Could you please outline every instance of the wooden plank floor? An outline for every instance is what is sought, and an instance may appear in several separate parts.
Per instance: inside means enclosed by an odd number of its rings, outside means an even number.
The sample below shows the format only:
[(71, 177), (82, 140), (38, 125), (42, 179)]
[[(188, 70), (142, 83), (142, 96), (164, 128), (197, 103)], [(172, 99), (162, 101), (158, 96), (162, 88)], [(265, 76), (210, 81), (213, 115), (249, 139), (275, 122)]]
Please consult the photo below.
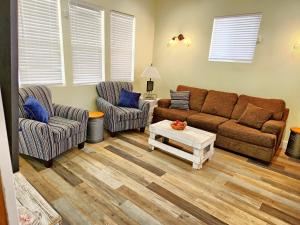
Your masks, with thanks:
[(166, 154), (158, 150), (149, 153), (147, 145), (147, 135), (132, 131), (120, 134), (115, 138), (106, 137), (104, 142), (97, 144), (87, 144), (84, 150), (72, 149), (56, 159), (52, 168), (47, 169), (36, 160), (26, 157), (20, 158), (21, 172), (28, 180), (60, 214), (64, 219), (64, 224), (72, 225), (121, 224), (141, 224), (145, 225), (168, 224), (235, 224), (239, 225), (282, 224), (300, 224), (300, 161), (286, 157), (283, 152), (279, 151), (271, 164), (266, 166), (255, 161), (217, 148), (212, 160), (207, 162), (201, 170), (193, 170), (190, 163)]

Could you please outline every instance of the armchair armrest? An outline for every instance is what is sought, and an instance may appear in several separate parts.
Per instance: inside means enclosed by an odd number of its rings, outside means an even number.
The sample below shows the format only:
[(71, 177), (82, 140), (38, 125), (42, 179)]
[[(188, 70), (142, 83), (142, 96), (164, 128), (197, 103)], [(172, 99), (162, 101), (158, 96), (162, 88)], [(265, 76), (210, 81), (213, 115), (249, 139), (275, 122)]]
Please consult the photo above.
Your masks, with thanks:
[(144, 112), (148, 114), (150, 107), (150, 102), (148, 102), (144, 100), (140, 99), (139, 102), (139, 109)]
[(267, 133), (273, 134), (278, 136), (283, 130), (285, 127), (285, 122), (283, 121), (270, 120), (264, 123), (262, 128), (261, 131)]
[(22, 139), (20, 139), (20, 144), (25, 143), (33, 153), (37, 154), (36, 157), (38, 157), (39, 152), (42, 148), (42, 154), (47, 157), (45, 157), (45, 161), (46, 160), (51, 156), (51, 149), (54, 141), (53, 140), (53, 135), (50, 131), (50, 127), (47, 124), (40, 122), (28, 119), (23, 118), (19, 118), (19, 132), (22, 132)]
[(171, 104), (171, 99), (160, 99), (158, 102), (158, 107), (165, 108), (169, 108)]
[(115, 106), (111, 104), (111, 103), (100, 97), (98, 97), (96, 101), (98, 110), (103, 112), (110, 117), (114, 116), (113, 115), (113, 110)]
[(83, 123), (87, 123), (88, 119), (88, 110), (85, 110), (69, 106), (66, 106), (57, 104), (53, 104), (54, 114), (54, 116), (57, 116), (72, 120), (74, 120)]

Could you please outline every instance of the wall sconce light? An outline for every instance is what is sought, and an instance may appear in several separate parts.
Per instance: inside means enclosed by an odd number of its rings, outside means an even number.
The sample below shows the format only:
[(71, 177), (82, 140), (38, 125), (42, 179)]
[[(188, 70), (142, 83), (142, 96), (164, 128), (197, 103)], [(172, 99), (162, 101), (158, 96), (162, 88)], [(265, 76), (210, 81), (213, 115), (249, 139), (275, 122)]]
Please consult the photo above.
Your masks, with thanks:
[(183, 42), (185, 46), (189, 47), (191, 44), (191, 40), (188, 38), (183, 36), (183, 34), (179, 34), (178, 36), (174, 36), (171, 40), (170, 39), (167, 45), (170, 47), (175, 45), (180, 42)]
[(300, 41), (299, 41), (295, 43), (294, 48), (295, 50), (298, 49), (296, 50), (300, 49)]

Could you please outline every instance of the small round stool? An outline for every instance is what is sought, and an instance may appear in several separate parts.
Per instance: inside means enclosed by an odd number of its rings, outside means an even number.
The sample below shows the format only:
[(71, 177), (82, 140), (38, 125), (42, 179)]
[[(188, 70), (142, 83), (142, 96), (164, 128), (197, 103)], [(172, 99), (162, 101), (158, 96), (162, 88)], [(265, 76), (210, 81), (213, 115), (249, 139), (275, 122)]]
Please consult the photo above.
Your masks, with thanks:
[(89, 112), (89, 118), (87, 128), (87, 142), (90, 143), (97, 143), (103, 141), (103, 121), (104, 113), (102, 112)]
[(285, 154), (291, 157), (295, 158), (300, 159), (300, 128), (291, 128), (291, 131), (287, 147)]

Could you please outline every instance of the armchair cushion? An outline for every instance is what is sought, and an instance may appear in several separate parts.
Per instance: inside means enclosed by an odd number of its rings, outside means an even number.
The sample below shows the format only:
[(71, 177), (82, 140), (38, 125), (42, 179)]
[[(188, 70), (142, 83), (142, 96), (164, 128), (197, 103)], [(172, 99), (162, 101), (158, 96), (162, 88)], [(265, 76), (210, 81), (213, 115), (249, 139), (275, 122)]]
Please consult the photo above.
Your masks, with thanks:
[(135, 108), (139, 108), (139, 99), (141, 94), (125, 90), (126, 89), (122, 89), (120, 93), (120, 97), (119, 99), (118, 106), (122, 107)]
[(134, 120), (138, 119), (142, 119), (144, 115), (143, 116), (143, 111), (139, 109), (124, 107), (114, 107), (114, 113), (117, 119), (117, 121)]
[(26, 113), (29, 119), (30, 119), (45, 123), (48, 123), (49, 115), (49, 114), (45, 108), (35, 97), (31, 96), (30, 96), (25, 100), (25, 104), (23, 106)]
[(56, 116), (49, 118), (49, 123), (48, 123), (50, 131), (54, 138), (54, 142), (59, 142), (68, 138), (78, 133), (84, 129), (81, 123), (77, 121), (71, 120)]

